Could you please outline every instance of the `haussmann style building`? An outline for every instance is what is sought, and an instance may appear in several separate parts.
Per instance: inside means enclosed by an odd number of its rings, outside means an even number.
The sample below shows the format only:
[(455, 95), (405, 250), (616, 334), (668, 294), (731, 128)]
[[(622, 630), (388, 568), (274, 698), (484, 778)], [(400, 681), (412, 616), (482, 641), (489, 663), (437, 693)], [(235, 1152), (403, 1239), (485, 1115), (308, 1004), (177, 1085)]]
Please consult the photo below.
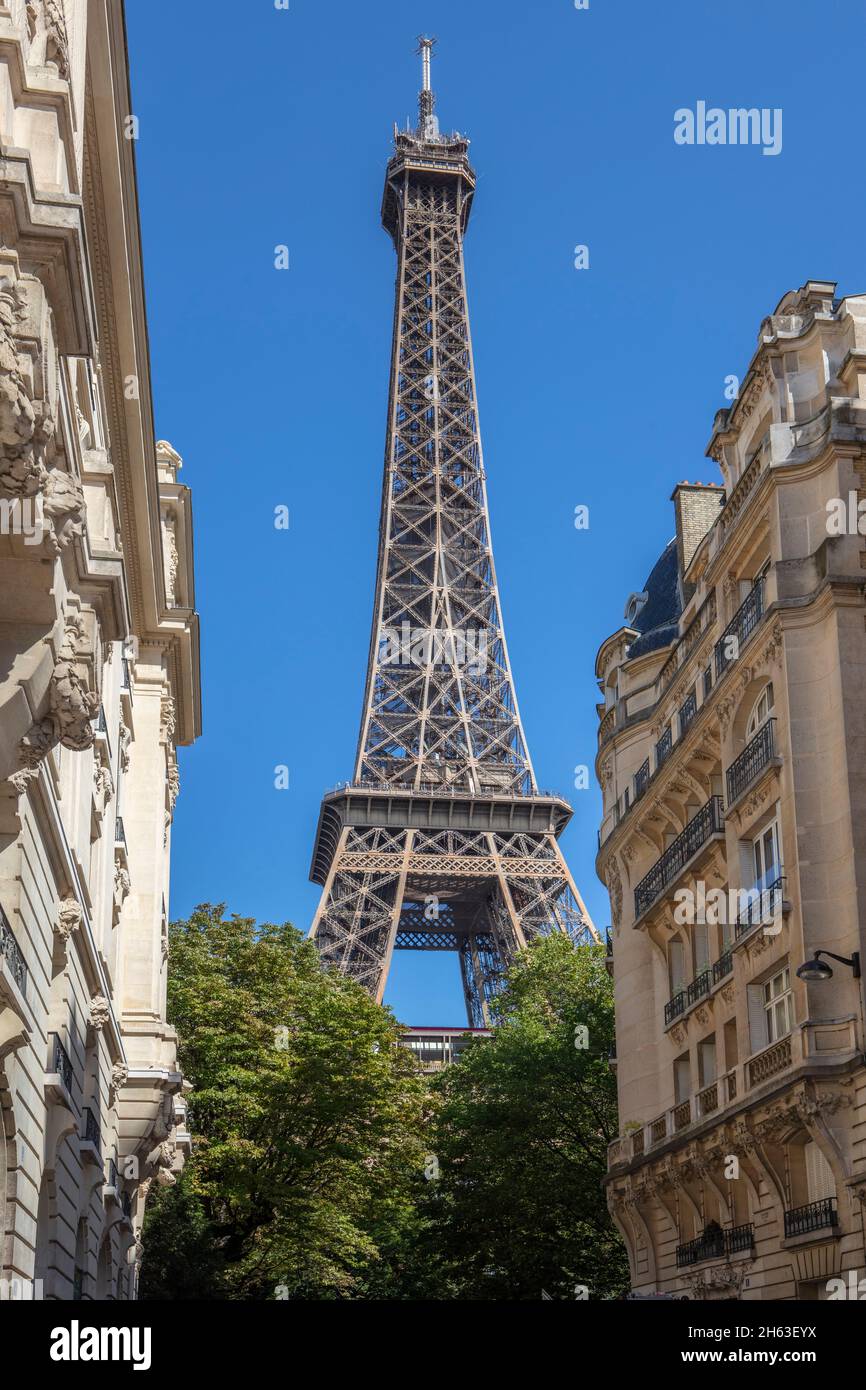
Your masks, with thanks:
[(198, 625), (194, 610), (190, 500), (174, 449), (154, 440), (123, 8), (117, 0), (9, 0), (0, 7), (0, 1070), (0, 1298), (105, 1299), (135, 1297), (142, 1214), (149, 1184), (172, 1181), (188, 1146), (183, 1082), (165, 1012), (170, 834), (178, 783), (176, 745), (190, 743), (199, 731)]
[(813, 1300), (839, 1296), (837, 1279), (866, 1274), (866, 1085), (862, 959), (866, 894), (866, 538), (866, 375), (866, 295), (837, 299), (834, 283), (812, 281), (787, 295), (760, 327), (757, 349), (733, 405), (717, 414), (707, 454), (721, 469), (722, 484), (680, 483), (673, 492), (676, 532), (641, 590), (628, 599), (623, 626), (603, 643), (596, 662), (600, 692), (597, 770), (605, 801), (596, 865), (611, 899), (610, 962), (615, 986), (620, 1134), (609, 1148), (609, 1207), (627, 1245), (635, 1293), (711, 1299)]

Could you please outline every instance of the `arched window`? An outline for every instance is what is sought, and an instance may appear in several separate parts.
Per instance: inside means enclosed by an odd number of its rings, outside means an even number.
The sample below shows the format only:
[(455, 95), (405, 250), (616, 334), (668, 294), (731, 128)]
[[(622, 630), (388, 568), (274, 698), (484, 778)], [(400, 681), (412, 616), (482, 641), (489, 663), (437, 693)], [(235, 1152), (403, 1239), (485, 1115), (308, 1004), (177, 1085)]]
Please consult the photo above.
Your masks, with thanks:
[(773, 685), (770, 681), (761, 692), (756, 702), (749, 720), (747, 730), (747, 740), (751, 739), (772, 715), (774, 711), (774, 698)]

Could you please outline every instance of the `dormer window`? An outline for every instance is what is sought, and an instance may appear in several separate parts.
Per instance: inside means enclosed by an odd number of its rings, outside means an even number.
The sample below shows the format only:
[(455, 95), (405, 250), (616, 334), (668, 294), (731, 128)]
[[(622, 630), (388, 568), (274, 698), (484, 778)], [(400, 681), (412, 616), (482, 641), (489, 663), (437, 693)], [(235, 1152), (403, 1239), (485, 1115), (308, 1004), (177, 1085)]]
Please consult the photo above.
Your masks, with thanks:
[(649, 595), (647, 591), (631, 594), (626, 604), (625, 611), (625, 621), (630, 627), (634, 627), (637, 618), (647, 603)]

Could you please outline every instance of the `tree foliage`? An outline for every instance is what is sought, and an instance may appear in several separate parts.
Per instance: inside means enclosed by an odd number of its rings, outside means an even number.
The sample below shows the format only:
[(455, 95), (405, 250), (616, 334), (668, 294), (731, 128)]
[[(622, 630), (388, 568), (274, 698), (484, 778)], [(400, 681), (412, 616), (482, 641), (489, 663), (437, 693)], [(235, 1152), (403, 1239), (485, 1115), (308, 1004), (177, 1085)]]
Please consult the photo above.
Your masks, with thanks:
[(179, 1032), (179, 1063), (194, 1085), (190, 1109), (195, 1153), (178, 1185), (159, 1191), (147, 1221), (141, 1297), (177, 1297), (174, 1269), (194, 1261), (194, 1270), (181, 1275), (192, 1296), (238, 1299), (355, 1297), (391, 1283), (390, 1269), (378, 1268), (401, 1248), (416, 1217), (414, 1187), (424, 1179), (423, 1111), (430, 1099), (410, 1057), (397, 1043), (396, 1021), (352, 982), (322, 971), (315, 947), (290, 925), (261, 925), (204, 905), (187, 921), (172, 924), (169, 1017)]
[(592, 1298), (613, 1296), (627, 1285), (626, 1259), (607, 1212), (601, 1185), (607, 1144), (617, 1131), (615, 1088), (606, 1059), (614, 1036), (611, 989), (600, 948), (575, 950), (565, 937), (544, 939), (522, 954), (509, 973), (493, 1038), (473, 1042), (461, 1060), (430, 1084), (418, 1073), (413, 1056), (398, 1045), (400, 1026), (355, 984), (323, 969), (313, 945), (290, 926), (261, 925), (205, 905), (172, 927), (168, 1017), (178, 1030), (180, 1063), (193, 1084), (190, 1116), (195, 1148), (179, 1181), (151, 1196), (144, 1236), (142, 1298), (273, 1299), (512, 1299), (573, 1298), (576, 1285), (586, 1285)]
[(429, 1238), (442, 1278), (454, 1297), (476, 1299), (574, 1298), (577, 1286), (588, 1288), (590, 1299), (613, 1297), (629, 1286), (625, 1251), (610, 1220), (601, 1183), (606, 1170), (606, 1146), (618, 1132), (615, 1084), (607, 1060), (614, 1036), (612, 993), (601, 946), (575, 950), (567, 938), (558, 936), (540, 940), (516, 960), (498, 1004), (499, 1023), (492, 1041), (477, 1040), (437, 1082), (439, 1104), (433, 1120), (433, 1145), (441, 1175), (433, 1200)]

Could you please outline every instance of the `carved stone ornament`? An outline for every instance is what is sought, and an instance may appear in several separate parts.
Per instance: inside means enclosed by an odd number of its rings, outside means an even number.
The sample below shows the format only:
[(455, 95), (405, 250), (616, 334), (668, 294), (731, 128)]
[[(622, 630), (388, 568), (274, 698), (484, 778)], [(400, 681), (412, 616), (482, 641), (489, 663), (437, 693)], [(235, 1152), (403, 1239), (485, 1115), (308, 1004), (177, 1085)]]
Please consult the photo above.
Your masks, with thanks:
[(68, 941), (71, 936), (81, 925), (83, 918), (83, 913), (80, 903), (73, 897), (69, 896), (62, 900), (59, 907), (58, 920), (56, 929), (57, 933), (64, 941)]
[(84, 751), (93, 745), (95, 733), (92, 723), (98, 712), (100, 700), (97, 684), (96, 622), (94, 614), (81, 612), (67, 617), (59, 651), (49, 687), (49, 713), (34, 724), (18, 745), (19, 768), (8, 779), (19, 795), (24, 793), (30, 781), (39, 774), (41, 763), (56, 743), (74, 751)]
[(44, 34), (44, 62), (55, 67), (59, 76), (64, 79), (69, 79), (70, 73), (68, 35), (63, 0), (27, 0), (26, 11), (31, 42), (35, 42)]
[(606, 870), (606, 880), (610, 896), (612, 925), (617, 929), (621, 922), (623, 899), (623, 888), (621, 878), (616, 860), (612, 858)]
[(84, 533), (84, 493), (76, 478), (52, 464), (55, 453), (55, 421), (47, 394), (56, 395), (56, 386), (48, 386), (56, 374), (45, 365), (55, 355), (44, 288), (37, 279), (20, 275), (16, 258), (9, 252), (0, 277), (0, 491), (17, 499), (36, 499), (43, 532), (55, 554), (63, 550), (74, 536)]
[(125, 722), (121, 719), (119, 727), (119, 750), (121, 769), (124, 774), (129, 771), (130, 762), (129, 747), (132, 740), (132, 734)]
[(111, 1016), (111, 1007), (107, 998), (99, 993), (91, 997), (90, 1014), (90, 1023), (97, 1032), (102, 1030), (109, 1021)]
[(161, 705), (161, 716), (160, 739), (164, 742), (173, 742), (176, 726), (176, 713), (174, 699), (169, 695), (163, 695)]
[(125, 1085), (128, 1079), (129, 1071), (128, 1066), (124, 1063), (114, 1063), (111, 1075), (110, 1088), (115, 1099)]
[(130, 876), (126, 868), (119, 863), (116, 863), (114, 873), (114, 905), (119, 911), (130, 891), (131, 883)]
[(167, 786), (170, 812), (173, 812), (180, 790), (180, 785), (179, 770), (176, 764), (172, 763), (168, 768), (167, 773)]

